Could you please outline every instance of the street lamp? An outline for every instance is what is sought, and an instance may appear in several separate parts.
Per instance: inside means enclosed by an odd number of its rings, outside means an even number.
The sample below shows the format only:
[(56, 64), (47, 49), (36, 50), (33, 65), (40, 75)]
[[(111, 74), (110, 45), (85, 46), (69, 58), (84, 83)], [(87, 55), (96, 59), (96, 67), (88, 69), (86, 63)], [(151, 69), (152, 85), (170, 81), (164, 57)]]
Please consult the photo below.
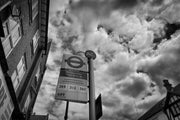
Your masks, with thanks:
[(95, 104), (95, 87), (94, 76), (93, 65), (93, 61), (96, 57), (96, 55), (92, 50), (88, 50), (85, 52), (85, 56), (86, 56), (88, 60), (89, 76), (89, 120), (96, 120)]
[(88, 61), (88, 65), (89, 81), (89, 120), (96, 120), (95, 104), (95, 87), (94, 76), (93, 61), (96, 57), (95, 51), (94, 53), (92, 50), (88, 50), (84, 52), (83, 51), (79, 51), (75, 53), (78, 54), (82, 53), (84, 54)]

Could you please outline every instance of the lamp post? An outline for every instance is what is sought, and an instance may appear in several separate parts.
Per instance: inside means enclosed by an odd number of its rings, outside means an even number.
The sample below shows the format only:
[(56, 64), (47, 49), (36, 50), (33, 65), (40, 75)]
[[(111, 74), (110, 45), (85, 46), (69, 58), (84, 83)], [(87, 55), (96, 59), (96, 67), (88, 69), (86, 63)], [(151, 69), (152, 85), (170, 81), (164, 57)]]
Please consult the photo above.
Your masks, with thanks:
[(89, 50), (88, 49), (85, 53), (85, 57), (86, 56), (88, 60), (89, 76), (89, 120), (96, 120), (95, 104), (95, 89), (94, 74), (93, 65), (93, 61), (96, 57), (96, 55), (93, 51)]

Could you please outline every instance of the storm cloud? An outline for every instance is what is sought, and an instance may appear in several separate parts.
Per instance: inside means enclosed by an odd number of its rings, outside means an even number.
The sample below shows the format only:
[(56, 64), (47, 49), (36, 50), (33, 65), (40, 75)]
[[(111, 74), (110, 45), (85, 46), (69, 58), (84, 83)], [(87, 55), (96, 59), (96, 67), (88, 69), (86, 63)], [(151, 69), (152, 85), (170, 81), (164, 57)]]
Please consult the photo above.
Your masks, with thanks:
[(119, 87), (123, 86), (122, 87), (122, 88), (121, 92), (125, 95), (128, 95), (136, 98), (140, 93), (146, 90), (147, 86), (147, 84), (145, 80), (142, 79), (144, 78), (138, 77), (132, 77), (132, 81), (133, 79), (132, 83), (127, 84), (129, 83), (120, 84), (122, 85), (120, 86)]
[[(178, 65), (180, 60), (180, 36), (179, 38), (180, 6), (178, 0), (97, 0), (74, 0), (70, 1), (64, 0), (59, 0), (62, 2), (55, 2), (51, 1), (56, 8), (51, 8), (49, 26), (49, 39), (52, 39), (52, 43), (47, 63), (47, 69), (38, 97), (34, 112), (49, 113), (51, 119), (56, 120), (63, 119), (65, 106), (65, 102), (54, 100), (55, 89), (60, 71), (62, 57), (64, 53), (73, 54), (79, 51), (86, 51), (87, 49), (91, 49), (96, 53), (97, 57), (94, 61), (96, 98), (100, 94), (102, 95), (103, 113), (102, 120), (135, 120), (164, 96), (166, 92), (161, 81), (164, 79), (169, 79), (172, 84), (175, 85), (179, 83), (180, 76), (179, 72), (180, 68)], [(88, 120), (88, 105), (84, 104), (70, 103), (69, 118), (71, 120)]]

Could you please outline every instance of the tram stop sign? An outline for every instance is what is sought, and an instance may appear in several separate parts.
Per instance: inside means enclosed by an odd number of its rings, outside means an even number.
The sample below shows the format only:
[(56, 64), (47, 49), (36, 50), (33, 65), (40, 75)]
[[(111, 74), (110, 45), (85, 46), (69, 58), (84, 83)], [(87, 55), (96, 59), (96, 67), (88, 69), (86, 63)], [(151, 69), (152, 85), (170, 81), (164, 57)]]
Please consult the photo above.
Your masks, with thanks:
[(87, 77), (88, 70), (87, 63), (87, 59), (84, 57), (76, 55), (64, 54), (62, 62), (62, 67), (61, 65), (60, 73), (56, 90), (55, 99), (62, 100), (70, 101), (75, 102), (87, 103), (88, 102), (87, 97), (88, 99), (87, 92), (88, 88), (87, 86), (88, 82)]

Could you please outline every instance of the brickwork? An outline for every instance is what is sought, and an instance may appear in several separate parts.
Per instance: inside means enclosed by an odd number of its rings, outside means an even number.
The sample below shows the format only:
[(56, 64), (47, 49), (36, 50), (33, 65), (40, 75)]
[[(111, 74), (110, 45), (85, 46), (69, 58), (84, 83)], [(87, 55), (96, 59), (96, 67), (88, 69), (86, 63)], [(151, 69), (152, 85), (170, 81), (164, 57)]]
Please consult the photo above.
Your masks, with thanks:
[[(0, 61), (2, 62), (0, 63), (6, 63), (5, 69), (6, 69), (9, 80), (7, 81), (10, 82), (10, 78), (15, 70), (16, 70), (18, 64), (22, 57), (23, 56), (25, 57), (26, 69), (25, 73), (20, 83), (16, 92), (10, 92), (12, 95), (13, 93), (12, 98), (17, 100), (13, 101), (17, 110), (20, 109), (20, 110), (23, 114), (30, 115), (31, 113), (41, 84), (46, 67), (47, 54), (42, 54), (44, 53), (48, 53), (49, 48), (44, 48), (44, 43), (48, 44), (47, 41), (47, 28), (44, 32), (43, 30), (43, 36), (40, 36), (38, 43), (39, 43), (35, 53), (33, 51), (33, 39), (35, 32), (36, 34), (37, 29), (40, 29), (40, 33), (42, 28), (38, 28), (41, 26), (39, 22), (41, 18), (41, 12), (37, 15), (33, 21), (31, 21), (30, 17), (30, 11), (31, 7), (29, 1), (32, 1), (30, 0), (14, 0), (4, 8), (0, 8), (3, 10), (0, 10), (1, 20), (3, 23), (8, 17), (8, 16), (12, 15), (11, 12), (6, 13), (8, 12), (5, 11), (11, 11), (10, 7), (11, 8), (15, 5), (21, 13), (19, 17), (21, 22), (20, 22), (22, 34), (21, 38), (13, 49), (7, 57), (1, 55), (2, 57)], [(27, 113), (23, 113), (23, 109), (27, 98), (30, 91), (31, 93), (31, 103), (27, 111)], [(12, 117), (12, 119), (21, 119), (19, 120), (23, 119), (17, 116), (20, 115), (15, 111), (14, 110)], [(40, 65), (40, 73), (39, 80), (36, 81), (36, 76), (37, 70)], [(49, 26), (45, 24), (49, 23), (48, 22), (47, 16), (44, 23), (43, 23), (45, 27)], [(12, 84), (11, 82), (11, 87), (7, 88), (11, 91), (13, 90)], [(3, 51), (2, 42), (0, 46), (1, 51)], [(47, 12), (49, 12), (49, 4), (47, 4), (48, 7)], [(40, 3), (41, 5), (41, 0), (39, 0), (39, 5)], [(48, 1), (50, 0), (46, 0), (44, 1)], [(41, 8), (38, 9), (41, 10)], [(42, 33), (39, 34), (42, 35)]]

